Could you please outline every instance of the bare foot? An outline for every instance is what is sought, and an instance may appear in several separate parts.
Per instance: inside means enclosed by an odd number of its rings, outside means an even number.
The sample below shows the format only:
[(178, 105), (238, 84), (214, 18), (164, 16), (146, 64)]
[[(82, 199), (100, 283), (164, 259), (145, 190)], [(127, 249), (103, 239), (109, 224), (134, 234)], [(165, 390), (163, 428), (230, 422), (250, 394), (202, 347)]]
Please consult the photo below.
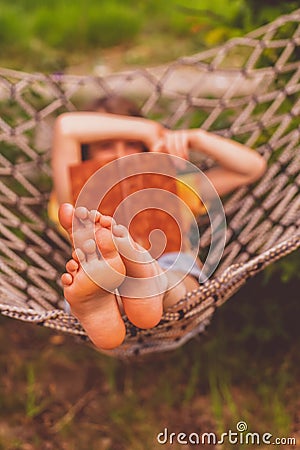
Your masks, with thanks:
[(168, 285), (168, 281), (166, 276), (155, 259), (154, 260), (148, 252), (136, 243), (132, 239), (126, 227), (119, 225), (113, 225), (112, 228), (115, 242), (123, 262), (126, 268), (126, 277), (119, 290), (127, 317), (133, 324), (141, 328), (151, 328), (158, 324), (162, 316), (163, 310), (163, 298)]
[[(68, 232), (72, 241), (77, 247), (73, 254), (73, 258), (66, 265), (67, 273), (63, 274), (61, 279), (63, 284), (65, 297), (71, 305), (72, 312), (79, 320), (90, 338), (96, 346), (105, 349), (114, 348), (121, 344), (125, 336), (125, 326), (121, 316), (117, 301), (113, 292), (124, 280), (125, 268), (113, 241), (111, 229), (111, 219), (89, 211), (84, 208), (75, 209), (70, 205), (63, 205), (60, 210), (60, 220), (62, 225)], [(72, 236), (72, 223), (73, 218), (77, 223)]]
[[(151, 328), (158, 324), (162, 316), (163, 310), (163, 302), (169, 283), (168, 278), (157, 262), (147, 251), (133, 241), (127, 229), (121, 225), (115, 225), (112, 218), (93, 211), (89, 212), (86, 208), (78, 208), (74, 211), (72, 205), (64, 204), (60, 209), (59, 215), (61, 224), (68, 232), (72, 241), (78, 247), (77, 254), (77, 261), (73, 259), (67, 265), (68, 274), (64, 275), (63, 281), (66, 286), (70, 281), (70, 275), (74, 278), (69, 289), (65, 286), (65, 298), (72, 297), (70, 301), (72, 310), (83, 324), (83, 316), (88, 315), (88, 325), (83, 325), (90, 336), (89, 323), (93, 322), (93, 326), (96, 330), (98, 320), (94, 314), (96, 306), (100, 310), (98, 305), (93, 302), (97, 299), (107, 297), (112, 298), (103, 289), (110, 290), (118, 287), (126, 315), (133, 324), (141, 328)], [(109, 255), (105, 254), (105, 248), (103, 238), (99, 233), (104, 233), (109, 231), (109, 249), (113, 249), (112, 253), (113, 259), (110, 263), (110, 268), (106, 263), (109, 259)], [(94, 238), (104, 259), (99, 260), (95, 246)], [(89, 307), (81, 311), (87, 297), (89, 297)], [(126, 275), (122, 284), (118, 278), (119, 273), (124, 275), (126, 269)], [(116, 308), (115, 300), (108, 303)], [(113, 234), (114, 244), (111, 243), (111, 230)], [(76, 225), (72, 231), (72, 222)], [(85, 271), (91, 276), (88, 278)], [(91, 291), (90, 297), (86, 294)], [(109, 306), (106, 314), (109, 315)], [(124, 265), (121, 268), (120, 262)], [(95, 225), (97, 230), (95, 235)], [(79, 276), (82, 271), (83, 275)]]

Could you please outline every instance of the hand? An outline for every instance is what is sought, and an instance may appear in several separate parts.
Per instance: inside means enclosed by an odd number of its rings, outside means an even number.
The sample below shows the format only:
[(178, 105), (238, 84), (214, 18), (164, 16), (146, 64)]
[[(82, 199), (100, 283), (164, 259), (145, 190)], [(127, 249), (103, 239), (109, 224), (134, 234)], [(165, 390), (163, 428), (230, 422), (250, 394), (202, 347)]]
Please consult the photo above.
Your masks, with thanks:
[(158, 139), (150, 150), (154, 152), (160, 152), (167, 153), (171, 155), (177, 156), (186, 160), (188, 159), (189, 141), (189, 136), (186, 130), (179, 130), (173, 131), (169, 130), (165, 130), (165, 131), (162, 137)]

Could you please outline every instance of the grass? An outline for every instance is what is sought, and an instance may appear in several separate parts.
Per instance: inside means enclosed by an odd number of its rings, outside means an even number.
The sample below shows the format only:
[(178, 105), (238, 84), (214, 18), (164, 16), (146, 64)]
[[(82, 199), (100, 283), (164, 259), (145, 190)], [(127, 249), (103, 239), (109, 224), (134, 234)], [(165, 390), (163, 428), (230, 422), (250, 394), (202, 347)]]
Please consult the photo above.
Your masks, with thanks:
[[(251, 432), (270, 432), (275, 436), (296, 437), (300, 406), (299, 386), (300, 374), (299, 345), (300, 333), (298, 325), (299, 305), (296, 280), (284, 285), (275, 277), (264, 287), (262, 275), (248, 283), (244, 289), (217, 312), (206, 334), (174, 351), (145, 357), (131, 362), (124, 362), (101, 355), (90, 347), (79, 343), (67, 336), (58, 335), (46, 329), (1, 317), (0, 366), (1, 374), (0, 417), (0, 449), (11, 450), (19, 449), (100, 450), (104, 449), (123, 450), (142, 450), (162, 448), (155, 438), (166, 428), (171, 432), (199, 433), (206, 432), (222, 433), (230, 429), (234, 431), (238, 421), (245, 420)], [(180, 444), (175, 443), (164, 448), (181, 449)]]

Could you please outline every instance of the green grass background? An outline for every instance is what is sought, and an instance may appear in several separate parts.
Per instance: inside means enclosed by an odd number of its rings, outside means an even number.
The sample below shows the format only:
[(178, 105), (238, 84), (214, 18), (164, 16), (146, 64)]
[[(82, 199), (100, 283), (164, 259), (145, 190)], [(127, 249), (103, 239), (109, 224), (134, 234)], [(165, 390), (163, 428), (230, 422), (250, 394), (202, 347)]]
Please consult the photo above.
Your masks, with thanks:
[(179, 55), (200, 51), (204, 48), (216, 45), (232, 37), (241, 35), (256, 27), (272, 20), (282, 13), (291, 11), (299, 7), (299, 1), (289, 0), (282, 2), (276, 0), (261, 2), (257, 0), (140, 0), (42, 0), (0, 0), (0, 65), (29, 70), (50, 71), (64, 71), (71, 65), (85, 64), (87, 68), (92, 60), (101, 62), (103, 58), (103, 51), (108, 48), (121, 47), (122, 62), (129, 64), (143, 64), (169, 60)]

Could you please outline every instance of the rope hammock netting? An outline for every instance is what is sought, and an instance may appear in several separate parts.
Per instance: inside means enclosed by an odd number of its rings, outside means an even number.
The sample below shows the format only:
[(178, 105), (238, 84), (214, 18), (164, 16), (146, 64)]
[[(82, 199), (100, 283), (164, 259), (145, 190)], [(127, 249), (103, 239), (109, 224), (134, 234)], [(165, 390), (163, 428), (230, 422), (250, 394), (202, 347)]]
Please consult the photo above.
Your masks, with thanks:
[[(83, 99), (116, 93), (132, 97), (138, 102), (143, 114), (173, 128), (199, 127), (239, 141), (259, 151), (268, 162), (268, 170), (260, 181), (250, 187), (239, 189), (223, 201), (227, 222), (227, 242), (221, 261), (213, 277), (164, 313), (161, 322), (151, 330), (140, 330), (126, 320), (127, 335), (123, 345), (108, 353), (121, 357), (166, 350), (177, 347), (204, 330), (216, 309), (235, 293), (247, 280), (270, 264), (300, 247), (300, 154), (299, 149), (300, 125), (300, 9), (243, 37), (231, 40), (224, 45), (153, 69), (140, 69), (103, 76), (83, 76), (31, 74), (0, 68), (0, 251), (0, 310), (3, 315), (38, 324), (87, 339), (85, 331), (74, 317), (64, 312), (60, 277), (70, 252), (70, 244), (58, 232), (47, 216), (47, 204), (51, 187), (50, 153), (52, 124), (56, 116), (64, 112), (78, 110)], [(201, 246), (204, 252), (210, 245), (209, 228), (204, 220), (201, 225)], [(209, 167), (213, 162), (200, 160), (200, 167)]]

